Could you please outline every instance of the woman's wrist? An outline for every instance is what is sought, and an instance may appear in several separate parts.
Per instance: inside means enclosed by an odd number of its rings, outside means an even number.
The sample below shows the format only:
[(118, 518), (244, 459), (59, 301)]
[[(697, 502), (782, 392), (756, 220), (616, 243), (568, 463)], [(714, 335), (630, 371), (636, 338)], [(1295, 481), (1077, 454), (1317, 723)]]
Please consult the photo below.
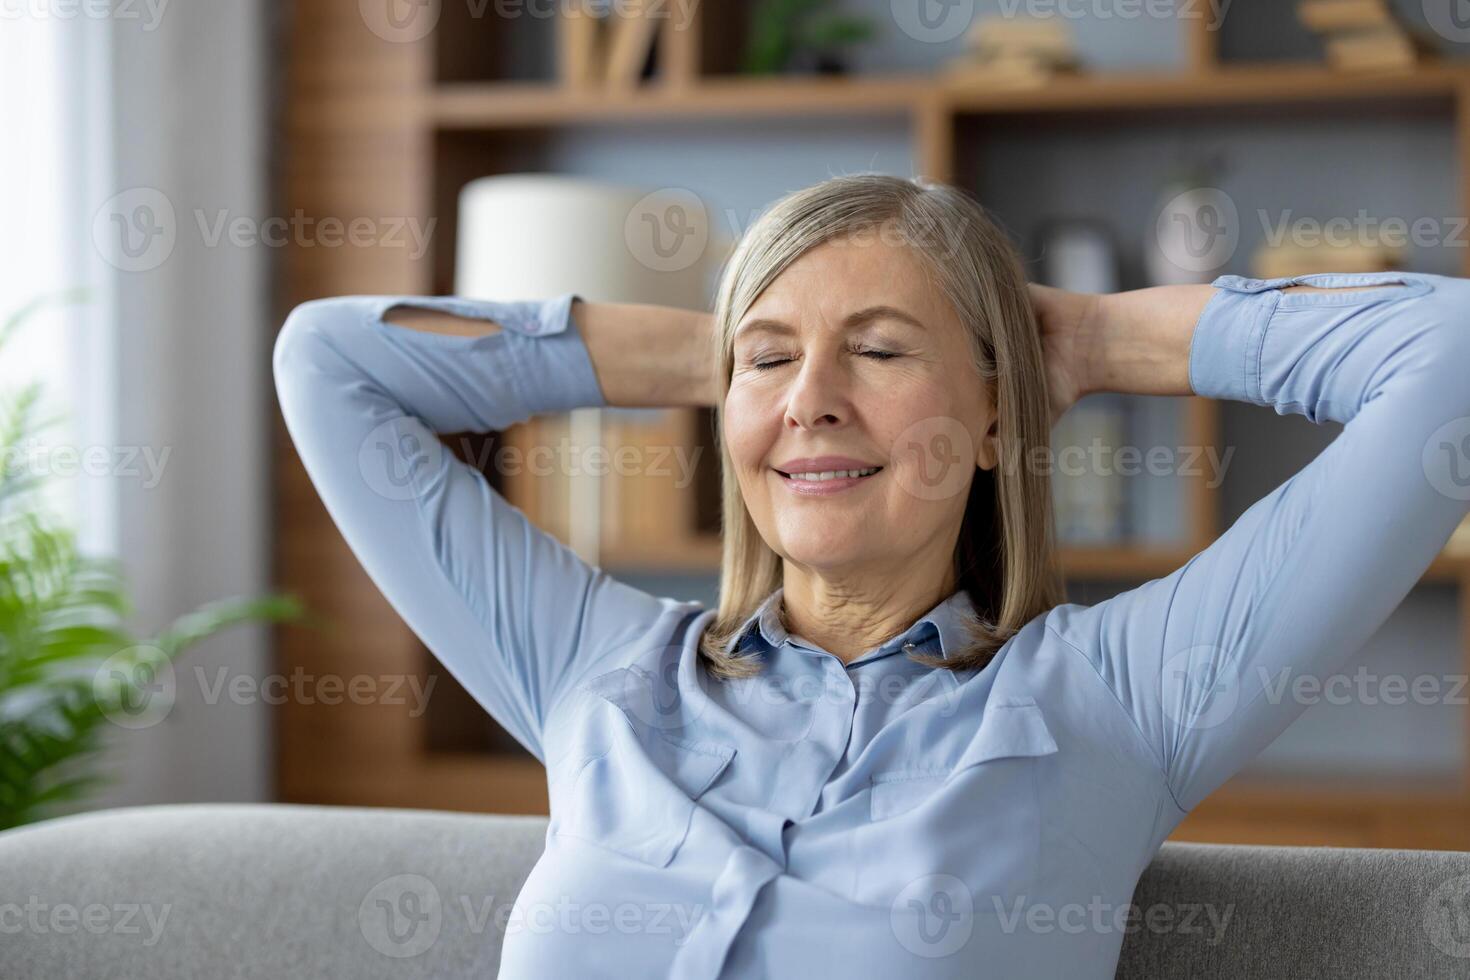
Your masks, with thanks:
[(1154, 395), (1190, 395), (1189, 358), (1193, 329), (1215, 288), (1207, 284), (1153, 287), (1097, 296), (1079, 330), (1080, 385), (1085, 393), (1104, 391)]
[(647, 304), (589, 302), (580, 299), (573, 304), (572, 316), (584, 341), (607, 404), (616, 407), (687, 407), (712, 405), (714, 401), (712, 334), (714, 317), (706, 312)]

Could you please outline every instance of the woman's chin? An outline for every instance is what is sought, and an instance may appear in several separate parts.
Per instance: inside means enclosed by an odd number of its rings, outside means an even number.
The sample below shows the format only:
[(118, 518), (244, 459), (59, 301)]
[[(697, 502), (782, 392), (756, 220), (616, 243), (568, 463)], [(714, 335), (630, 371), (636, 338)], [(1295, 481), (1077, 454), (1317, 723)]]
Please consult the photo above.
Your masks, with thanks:
[(834, 571), (859, 564), (867, 555), (865, 544), (882, 539), (875, 539), (871, 528), (855, 528), (821, 535), (802, 534), (798, 540), (783, 539), (783, 551), (788, 559), (811, 569)]

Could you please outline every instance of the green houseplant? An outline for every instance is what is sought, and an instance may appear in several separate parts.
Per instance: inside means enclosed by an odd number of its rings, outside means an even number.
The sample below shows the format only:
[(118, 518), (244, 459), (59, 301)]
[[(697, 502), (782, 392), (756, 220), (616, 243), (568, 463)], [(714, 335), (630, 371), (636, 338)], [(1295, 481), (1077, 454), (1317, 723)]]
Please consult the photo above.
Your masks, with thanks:
[[(80, 553), (74, 531), (50, 513), (43, 500), (44, 478), (18, 463), (24, 446), (57, 420), (39, 417), (41, 386), (33, 381), (14, 391), (0, 391), (0, 830), (43, 819), (59, 805), (80, 799), (106, 778), (93, 770), (111, 723), (134, 716), (158, 670), (192, 645), (230, 625), (252, 620), (280, 621), (299, 618), (304, 610), (295, 598), (282, 595), (229, 599), (207, 604), (183, 616), (153, 636), (138, 637), (123, 626), (131, 606), (118, 562)], [(78, 298), (77, 292), (35, 300), (0, 323), (0, 353), (29, 315), (48, 303)]]
[(823, 74), (844, 74), (846, 67), (841, 48), (872, 39), (876, 32), (871, 21), (861, 17), (825, 11), (831, 0), (759, 0), (752, 11), (749, 39), (744, 52), (742, 70), (749, 74), (774, 74), (795, 66), (802, 67), (808, 65)]

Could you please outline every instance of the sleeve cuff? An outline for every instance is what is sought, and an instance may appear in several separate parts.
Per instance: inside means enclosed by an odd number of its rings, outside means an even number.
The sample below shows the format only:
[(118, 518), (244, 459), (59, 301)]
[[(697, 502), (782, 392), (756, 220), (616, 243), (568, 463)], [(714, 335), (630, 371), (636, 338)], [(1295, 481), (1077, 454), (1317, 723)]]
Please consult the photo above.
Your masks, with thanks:
[(1217, 290), (1204, 307), (1192, 333), (1189, 357), (1189, 379), (1195, 395), (1260, 403), (1260, 357), (1267, 327), (1282, 293), (1270, 287), (1273, 281), (1248, 279), (1228, 274), (1211, 282)]
[(520, 334), (511, 337), (508, 347), (518, 366), (516, 382), (525, 406), (533, 413), (563, 412), (579, 408), (601, 408), (607, 405), (584, 340), (571, 315), (572, 302), (581, 297), (569, 291), (535, 305), (535, 310), (529, 310)]

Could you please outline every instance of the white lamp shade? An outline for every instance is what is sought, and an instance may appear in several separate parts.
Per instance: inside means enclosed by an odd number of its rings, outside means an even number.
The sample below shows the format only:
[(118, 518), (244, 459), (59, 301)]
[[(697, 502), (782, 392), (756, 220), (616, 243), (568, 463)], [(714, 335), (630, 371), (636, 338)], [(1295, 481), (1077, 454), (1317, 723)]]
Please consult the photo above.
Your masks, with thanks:
[(676, 187), (649, 191), (584, 178), (549, 174), (505, 174), (476, 179), (463, 187), (459, 200), (455, 293), (466, 297), (491, 300), (540, 300), (571, 291), (589, 301), (649, 303), (693, 309), (708, 309), (707, 277), (714, 260), (707, 209), (694, 193)]

